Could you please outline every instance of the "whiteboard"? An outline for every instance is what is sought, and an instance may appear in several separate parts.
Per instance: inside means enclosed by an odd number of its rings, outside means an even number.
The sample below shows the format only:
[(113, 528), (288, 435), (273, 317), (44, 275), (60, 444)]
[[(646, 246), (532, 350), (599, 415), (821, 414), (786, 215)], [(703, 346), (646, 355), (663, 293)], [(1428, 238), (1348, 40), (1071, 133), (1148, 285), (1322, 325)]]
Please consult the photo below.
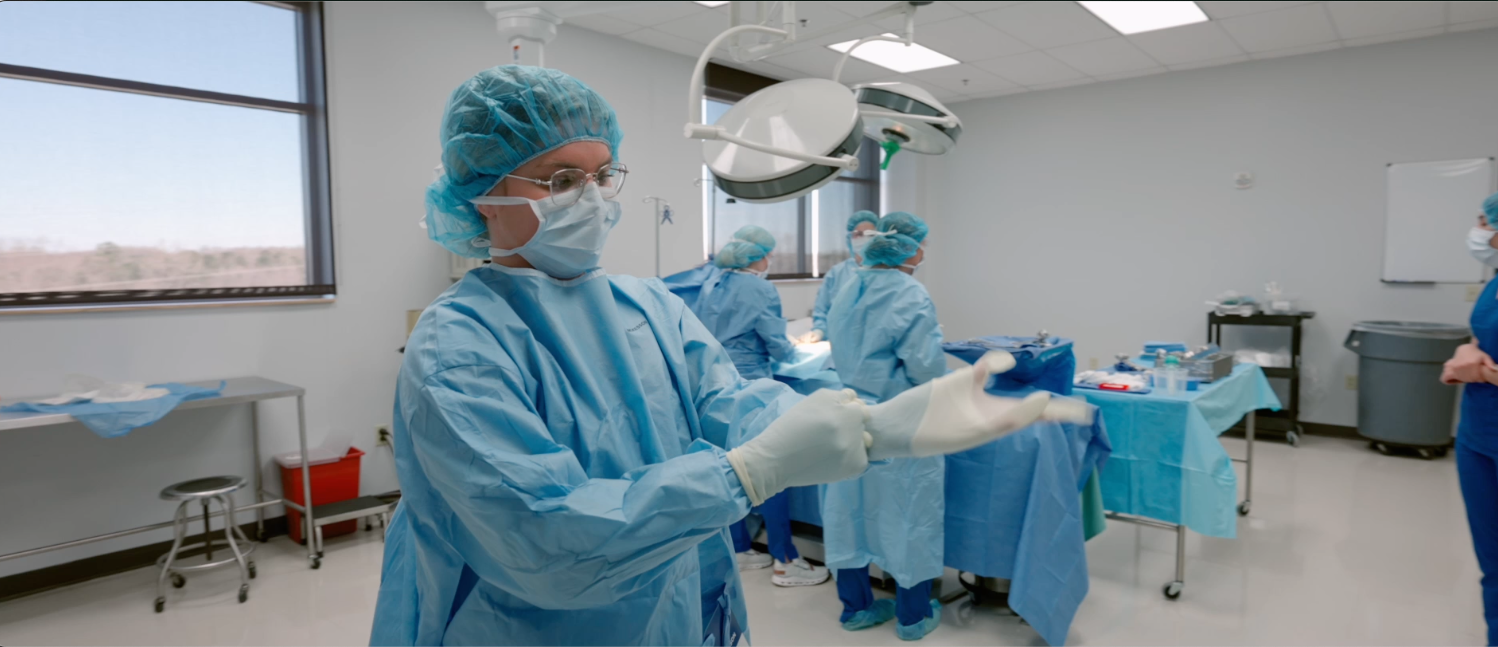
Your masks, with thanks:
[(1390, 282), (1480, 283), (1484, 281), (1483, 266), (1466, 252), (1465, 241), (1481, 210), (1482, 201), (1494, 191), (1494, 158), (1460, 160), (1389, 164), (1387, 168), (1387, 206), (1384, 259), (1382, 281)]

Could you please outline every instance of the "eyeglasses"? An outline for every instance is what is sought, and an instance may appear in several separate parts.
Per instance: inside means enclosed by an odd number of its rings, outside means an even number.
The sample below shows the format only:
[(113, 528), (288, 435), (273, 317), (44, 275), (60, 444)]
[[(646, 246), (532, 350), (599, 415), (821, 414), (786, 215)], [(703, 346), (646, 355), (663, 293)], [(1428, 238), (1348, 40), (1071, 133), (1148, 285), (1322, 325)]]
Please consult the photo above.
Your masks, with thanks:
[[(549, 188), (550, 197), (546, 199), (559, 207), (565, 207), (576, 203), (589, 181), (593, 182), (597, 185), (602, 197), (608, 199), (615, 197), (622, 188), (628, 173), (627, 166), (619, 162), (604, 166), (594, 173), (587, 173), (579, 169), (565, 169), (555, 172), (548, 181), (512, 175), (504, 176)], [(470, 200), (475, 204), (513, 204), (513, 198), (494, 196), (481, 196)]]

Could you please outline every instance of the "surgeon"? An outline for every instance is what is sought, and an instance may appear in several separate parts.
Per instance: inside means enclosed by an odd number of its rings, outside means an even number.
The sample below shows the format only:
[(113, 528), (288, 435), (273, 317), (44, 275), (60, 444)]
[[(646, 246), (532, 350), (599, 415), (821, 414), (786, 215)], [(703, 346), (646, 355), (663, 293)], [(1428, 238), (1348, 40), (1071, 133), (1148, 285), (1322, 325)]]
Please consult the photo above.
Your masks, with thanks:
[[(403, 493), (389, 530), (371, 640), (375, 645), (726, 645), (741, 641), (748, 625), (728, 527), (786, 487), (831, 482), (861, 474), (876, 436), (865, 430), (869, 409), (849, 392), (819, 391), (805, 398), (773, 380), (745, 380), (713, 334), (657, 281), (607, 275), (598, 267), (603, 245), (622, 212), (616, 197), (628, 174), (618, 157), (622, 134), (614, 111), (600, 95), (565, 73), (532, 67), (504, 66), (482, 71), (452, 92), (439, 130), (443, 171), (426, 192), (426, 233), (455, 254), (494, 261), (470, 272), (427, 307), (410, 337), (396, 388), (393, 449)], [(912, 443), (896, 432), (879, 434), (906, 452)]]
[[(845, 630), (861, 630), (895, 619), (898, 638), (916, 641), (936, 628), (940, 620), (940, 604), (931, 598), (932, 581), (942, 575), (945, 463), (942, 455), (919, 458), (896, 458), (885, 464), (872, 466), (861, 478), (828, 485), (824, 507), (824, 536), (828, 566), (837, 572), (837, 590), (844, 607), (840, 619)], [(848, 274), (827, 315), (828, 331), (834, 341), (831, 354), (841, 381), (868, 402), (884, 402), (947, 373), (936, 310), (925, 288), (911, 276), (923, 260), (928, 227), (921, 218), (901, 211), (881, 217), (863, 254), (862, 267)], [(874, 599), (868, 567), (871, 562), (893, 577), (898, 586), (895, 601)]]
[(813, 311), (813, 328), (799, 339), (797, 343), (815, 343), (827, 339), (827, 314), (836, 295), (845, 278), (854, 273), (860, 267), (862, 260), (862, 250), (870, 241), (869, 233), (873, 231), (879, 219), (876, 213), (865, 210), (861, 210), (854, 213), (847, 222), (847, 231), (846, 242), (850, 253), (849, 257), (831, 268), (824, 277), (816, 298)]
[[(760, 226), (748, 225), (738, 230), (714, 258), (713, 265), (723, 271), (704, 282), (691, 309), (725, 349), (743, 378), (771, 378), (771, 361), (787, 359), (795, 349), (786, 334), (786, 322), (782, 315), (779, 293), (765, 277), (775, 243), (774, 236)], [(789, 493), (781, 492), (754, 509), (765, 519), (770, 554), (761, 553), (753, 549), (745, 521), (733, 524), (731, 531), (740, 570), (753, 570), (773, 566), (772, 583), (779, 586), (806, 586), (824, 583), (831, 575), (826, 568), (812, 565), (800, 556), (792, 541)]]

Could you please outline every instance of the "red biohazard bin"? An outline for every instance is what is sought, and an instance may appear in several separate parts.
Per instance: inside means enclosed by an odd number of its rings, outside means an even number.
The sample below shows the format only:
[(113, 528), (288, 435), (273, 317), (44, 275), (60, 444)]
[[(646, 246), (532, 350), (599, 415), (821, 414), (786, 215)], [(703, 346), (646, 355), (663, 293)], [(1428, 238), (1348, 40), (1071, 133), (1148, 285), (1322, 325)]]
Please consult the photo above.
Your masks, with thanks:
[[(359, 493), (361, 458), (365, 453), (352, 446), (345, 455), (341, 457), (319, 461), (313, 451), (310, 470), (313, 507), (357, 498)], [(300, 457), (293, 454), (285, 457), (293, 460), (283, 460), (283, 455), (276, 458), (281, 470), (282, 491), (285, 499), (298, 504), (303, 503), (303, 477), (300, 464)], [(304, 543), (302, 513), (286, 509), (290, 537), (297, 542)], [(354, 532), (357, 528), (357, 519), (323, 526), (323, 539)]]

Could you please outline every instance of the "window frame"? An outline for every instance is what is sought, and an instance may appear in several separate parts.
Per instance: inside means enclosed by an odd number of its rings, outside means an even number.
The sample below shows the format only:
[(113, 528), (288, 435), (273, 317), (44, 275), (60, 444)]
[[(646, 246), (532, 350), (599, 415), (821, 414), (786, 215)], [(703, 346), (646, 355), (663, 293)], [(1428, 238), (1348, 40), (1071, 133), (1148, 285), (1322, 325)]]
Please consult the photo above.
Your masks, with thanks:
[(178, 307), (292, 303), (331, 303), (337, 298), (334, 251), (323, 16), (322, 1), (302, 2), (255, 2), (295, 12), (297, 16), (298, 69), (302, 101), (294, 102), (11, 64), (0, 62), (0, 77), (25, 81), (31, 81), (296, 114), (301, 117), (304, 215), (307, 275), (305, 285), (88, 291), (60, 291), (0, 293), (0, 314)]
[[(765, 277), (772, 281), (799, 281), (823, 279), (830, 268), (816, 267), (820, 249), (812, 249), (816, 230), (819, 224), (810, 212), (815, 208), (812, 204), (816, 191), (796, 199), (798, 206), (797, 273), (770, 274)], [(734, 103), (763, 88), (781, 82), (775, 79), (709, 62), (705, 75), (704, 100)], [(879, 148), (864, 140), (858, 152), (862, 168), (872, 170), (872, 177), (855, 177), (841, 174), (824, 188), (843, 182), (854, 184), (856, 192), (862, 192), (874, 211), (878, 211), (883, 179), (879, 169)], [(713, 253), (712, 244), (716, 239), (716, 215), (710, 210), (712, 191), (716, 190), (711, 174), (704, 168), (704, 203), (709, 209), (704, 215), (704, 234), (708, 254)]]

